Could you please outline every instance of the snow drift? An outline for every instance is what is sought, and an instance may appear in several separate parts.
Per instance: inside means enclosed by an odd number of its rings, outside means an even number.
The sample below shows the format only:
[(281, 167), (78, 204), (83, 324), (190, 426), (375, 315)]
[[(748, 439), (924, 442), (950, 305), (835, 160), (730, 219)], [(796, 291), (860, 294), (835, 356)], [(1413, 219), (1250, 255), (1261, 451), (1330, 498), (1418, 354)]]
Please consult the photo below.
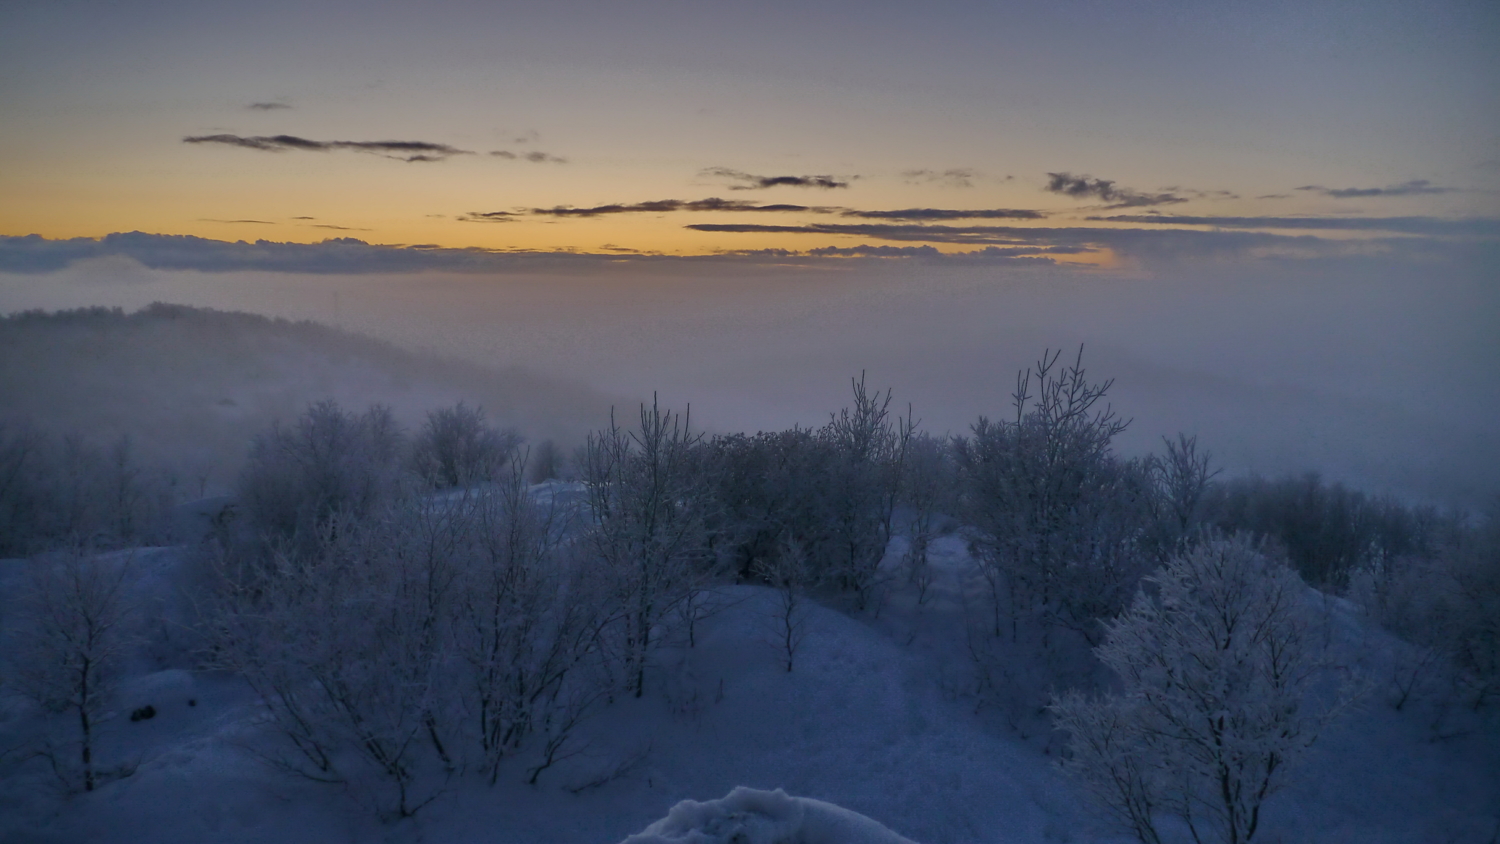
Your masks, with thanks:
[(783, 790), (763, 791), (740, 786), (735, 788), (724, 798), (705, 802), (683, 800), (673, 807), (666, 817), (650, 825), (641, 833), (629, 837), (621, 844), (916, 844), (867, 817), (823, 801), (789, 796)]

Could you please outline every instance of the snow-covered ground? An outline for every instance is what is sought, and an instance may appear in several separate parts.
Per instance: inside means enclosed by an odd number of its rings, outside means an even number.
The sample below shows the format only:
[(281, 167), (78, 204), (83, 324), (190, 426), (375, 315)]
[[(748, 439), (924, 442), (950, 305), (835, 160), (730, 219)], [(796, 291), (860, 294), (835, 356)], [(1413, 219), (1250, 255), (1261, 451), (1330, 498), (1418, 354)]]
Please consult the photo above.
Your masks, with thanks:
[[(977, 698), (960, 618), (967, 560), (962, 540), (949, 536), (934, 548), (938, 578), (925, 605), (907, 591), (894, 591), (877, 615), (813, 606), (806, 641), (790, 674), (770, 639), (775, 593), (757, 586), (728, 586), (711, 597), (716, 612), (699, 622), (694, 646), (663, 648), (642, 699), (619, 698), (588, 723), (584, 750), (526, 786), (522, 768), (506, 769), (496, 787), (461, 777), (413, 819), (382, 824), (352, 790), (288, 776), (255, 757), (263, 741), (254, 698), (236, 678), (195, 671), (182, 624), (192, 609), (176, 592), (188, 569), (184, 549), (144, 549), (131, 554), (139, 596), (149, 608), (151, 641), (135, 654), (109, 720), (101, 727), (102, 761), (133, 763), (134, 774), (87, 794), (63, 797), (43, 764), (7, 761), (0, 769), (0, 840), (8, 842), (454, 842), (618, 842), (650, 828), (639, 841), (745, 841), (782, 841), (812, 844), (1125, 841), (1099, 828), (1078, 791), (1051, 764), (1059, 742), (1034, 728), (1040, 713), (1007, 711), (999, 691)], [(1455, 735), (1434, 738), (1433, 711), (1418, 705), (1396, 713), (1377, 691), (1318, 743), (1289, 788), (1270, 801), (1264, 840), (1275, 842), (1492, 842), (1500, 821), (1500, 741), (1492, 722), (1453, 720)], [(1348, 604), (1330, 604), (1336, 637), (1362, 649), (1360, 659), (1376, 676), (1385, 670), (1396, 642), (1367, 628)], [(17, 746), (42, 728), (58, 727), (13, 698), (0, 705), (0, 751)], [(0, 601), (13, 594), (27, 562), (0, 562)], [(132, 722), (128, 714), (149, 703), (156, 717)], [(1020, 686), (1041, 681), (1018, 672), (1009, 679)], [(15, 623), (7, 605), (0, 623)]]

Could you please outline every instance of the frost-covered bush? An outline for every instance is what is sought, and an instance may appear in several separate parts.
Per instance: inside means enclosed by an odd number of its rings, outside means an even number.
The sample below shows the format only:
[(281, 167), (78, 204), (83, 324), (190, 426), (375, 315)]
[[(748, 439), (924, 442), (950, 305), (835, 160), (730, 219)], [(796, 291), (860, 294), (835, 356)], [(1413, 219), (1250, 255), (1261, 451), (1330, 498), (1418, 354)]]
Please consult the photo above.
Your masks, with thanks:
[(575, 514), (553, 501), (545, 505), (531, 500), (524, 485), (526, 467), (523, 461), (513, 464), (495, 492), (473, 501), (474, 545), (456, 580), (451, 633), (454, 652), (462, 665), (459, 687), (468, 730), (477, 745), (476, 765), (494, 784), (504, 762), (522, 750), (528, 740), (540, 735), (539, 758), (528, 774), (531, 782), (560, 755), (569, 735), (598, 699), (611, 689), (600, 669), (597, 644), (603, 628), (609, 621), (609, 597), (568, 538), (575, 529)]
[(1107, 638), (1095, 653), (1119, 677), (1121, 692), (1094, 697), (1074, 693), (1053, 701), (1055, 724), (1071, 736), (1065, 765), (1113, 817), (1144, 842), (1159, 842), (1158, 812), (1174, 812), (1190, 827), (1195, 839), (1240, 843), (1254, 839), (1265, 800), (1286, 783), (1286, 773), (1339, 706), (1320, 685), (1326, 679), (1302, 582), (1283, 561), (1269, 557), (1248, 538), (1211, 538), (1172, 560), (1148, 578), (1152, 590), (1139, 593), (1129, 610), (1107, 626)]
[(414, 438), (411, 448), (411, 462), (414, 470), (428, 486), (434, 489), (460, 488), (499, 479), (501, 471), (512, 458), (520, 442), (520, 436), (512, 431), (502, 431), (487, 425), (482, 407), (471, 408), (460, 402), (455, 406), (430, 412), (421, 430)]
[(1377, 622), (1406, 641), (1411, 648), (1399, 655), (1391, 677), (1392, 703), (1399, 709), (1414, 697), (1435, 696), (1459, 701), (1477, 710), (1500, 697), (1500, 503), (1496, 504), (1478, 527), (1452, 526), (1442, 548), (1431, 555), (1375, 556), (1351, 575), (1349, 593)]
[(312, 549), (333, 524), (366, 517), (388, 503), (401, 490), (403, 437), (388, 408), (375, 405), (361, 415), (345, 411), (331, 399), (310, 406), (291, 426), (276, 425), (253, 441), (246, 465), (237, 484), (237, 499), (255, 537), (304, 552)]
[(1430, 508), (1406, 506), (1390, 498), (1371, 496), (1336, 483), (1328, 484), (1316, 473), (1272, 479), (1240, 478), (1214, 484), (1202, 502), (1206, 521), (1224, 532), (1247, 532), (1270, 538), (1280, 545), (1305, 581), (1320, 588), (1344, 589), (1351, 573), (1385, 559), (1404, 557), (1433, 557), (1438, 551), (1449, 522)]
[(451, 657), (444, 646), (444, 622), (457, 572), (456, 546), (462, 538), (450, 512), (412, 509), (403, 520), (393, 513), (342, 526), (333, 516), (310, 551), (272, 554), (251, 580), (236, 580), (234, 568), (224, 569), (217, 610), (209, 616), (212, 665), (238, 673), (257, 692), (279, 734), (280, 743), (265, 755), (279, 766), (317, 780), (355, 783), (371, 794), (381, 810), (406, 817), (436, 796), (430, 782), (432, 771), (451, 761), (452, 728)]
[(807, 555), (813, 579), (824, 575), (825, 559), (831, 554), (829, 529), (831, 507), (823, 480), (832, 472), (836, 456), (831, 445), (810, 429), (794, 428), (785, 431), (727, 435), (714, 438), (709, 447), (711, 470), (708, 475), (717, 504), (710, 527), (712, 538), (742, 580), (755, 578), (755, 568), (777, 558), (788, 539), (797, 543)]

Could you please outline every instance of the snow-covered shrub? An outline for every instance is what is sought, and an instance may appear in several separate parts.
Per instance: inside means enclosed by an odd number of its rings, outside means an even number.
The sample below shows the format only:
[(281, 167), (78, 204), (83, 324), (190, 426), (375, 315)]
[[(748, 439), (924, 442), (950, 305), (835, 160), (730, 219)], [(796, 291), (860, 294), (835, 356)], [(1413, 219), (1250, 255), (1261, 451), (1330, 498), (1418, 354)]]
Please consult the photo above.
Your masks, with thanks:
[(312, 549), (335, 520), (360, 519), (376, 511), (392, 499), (400, 487), (403, 438), (388, 408), (376, 405), (360, 415), (345, 411), (330, 400), (313, 404), (290, 428), (277, 425), (253, 441), (246, 465), (237, 484), (237, 499), (256, 538), (291, 546), (302, 552)]
[(98, 557), (83, 549), (75, 549), (39, 557), (28, 563), (29, 575), (20, 595), (20, 620), (9, 648), (8, 685), (52, 715), (62, 716), (63, 735), (43, 734), (33, 751), (45, 758), (67, 787), (90, 791), (122, 770), (101, 768), (95, 754), (101, 717), (115, 690), (122, 661), (135, 638), (136, 609), (129, 600), (129, 583), (133, 573), (129, 556)]
[(1112, 439), (1127, 426), (1109, 407), (1097, 408), (1113, 382), (1089, 383), (1081, 364), (1081, 352), (1073, 365), (1057, 369), (1059, 353), (1045, 355), (1034, 367), (1018, 375), (1013, 420), (992, 421), (982, 416), (972, 428), (972, 435), (954, 442), (962, 476), (965, 518), (973, 529), (973, 550), (990, 587), (995, 633), (1000, 631), (1003, 605), (1008, 602), (1013, 623), (1021, 610), (1039, 607), (1044, 625), (1060, 622), (1094, 636), (1096, 620), (1114, 616), (1126, 603), (1144, 568), (1139, 545), (1150, 515), (1151, 489), (1142, 465), (1117, 459), (1112, 452)]
[(412, 443), (411, 460), (413, 468), (426, 484), (433, 489), (459, 488), (498, 479), (502, 469), (513, 457), (521, 438), (513, 431), (502, 431), (488, 426), (482, 407), (471, 408), (460, 402), (455, 406), (430, 412), (423, 427)]
[(630, 690), (638, 697), (644, 693), (645, 666), (669, 621), (684, 602), (691, 600), (711, 575), (714, 559), (708, 544), (708, 509), (713, 506), (712, 487), (704, 473), (705, 455), (701, 435), (691, 433), (686, 420), (653, 404), (650, 408), (641, 405), (639, 430), (625, 430), (615, 423), (589, 436), (583, 466), (593, 521), (585, 540), (600, 565), (596, 576), (604, 579), (612, 593), (617, 620), (610, 642)]
[(1145, 842), (1159, 841), (1154, 812), (1165, 809), (1182, 817), (1198, 840), (1246, 843), (1257, 833), (1264, 801), (1285, 783), (1287, 770), (1340, 707), (1320, 685), (1327, 676), (1311, 630), (1315, 620), (1305, 601), (1305, 586), (1283, 561), (1270, 558), (1247, 537), (1209, 538), (1147, 578), (1154, 589), (1140, 593), (1128, 611), (1107, 625), (1107, 639), (1095, 652), (1120, 679), (1121, 693), (1091, 698), (1074, 694), (1053, 702), (1056, 725), (1072, 735), (1065, 764), (1121, 823)]

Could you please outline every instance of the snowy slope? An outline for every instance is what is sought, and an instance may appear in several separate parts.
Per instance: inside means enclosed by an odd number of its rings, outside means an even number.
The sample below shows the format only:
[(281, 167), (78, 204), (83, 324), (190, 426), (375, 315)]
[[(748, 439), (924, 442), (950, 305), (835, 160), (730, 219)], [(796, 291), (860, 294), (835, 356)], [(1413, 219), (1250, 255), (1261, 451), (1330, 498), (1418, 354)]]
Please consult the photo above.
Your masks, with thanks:
[[(712, 599), (717, 612), (699, 623), (695, 645), (664, 648), (643, 699), (618, 699), (589, 723), (584, 750), (527, 787), (522, 767), (507, 769), (496, 787), (461, 778), (414, 819), (383, 826), (361, 802), (357, 792), (289, 777), (254, 757), (263, 743), (254, 700), (234, 678), (193, 671), (181, 622), (192, 609), (175, 592), (189, 572), (181, 549), (149, 549), (133, 554), (141, 597), (152, 607), (152, 641), (137, 654), (102, 737), (104, 759), (136, 763), (135, 774), (89, 794), (62, 798), (41, 765), (0, 765), (0, 841), (9, 842), (410, 842), (617, 842), (648, 829), (661, 841), (693, 841), (684, 830), (731, 829), (730, 815), (763, 832), (801, 816), (806, 844), (908, 840), (927, 843), (1115, 841), (1092, 820), (1079, 794), (1050, 764), (1048, 735), (1018, 736), (990, 705), (979, 709), (960, 676), (968, 658), (954, 627), (965, 556), (961, 541), (948, 536), (936, 548), (940, 578), (924, 607), (903, 593), (891, 597), (877, 619), (815, 606), (795, 671), (788, 673), (768, 639), (774, 593), (758, 586), (727, 587)], [(1433, 742), (1429, 712), (1410, 709), (1398, 714), (1374, 696), (1318, 747), (1291, 788), (1271, 801), (1265, 841), (1489, 842), (1500, 816), (1500, 742), (1482, 724), (1457, 737)], [(1364, 640), (1364, 659), (1375, 672), (1394, 646), (1342, 604), (1338, 636)], [(0, 710), (0, 750), (49, 725), (39, 714), (9, 699)], [(25, 561), (0, 562), (0, 596), (12, 595)], [(128, 712), (149, 702), (157, 717), (130, 723)], [(856, 829), (843, 839), (818, 830)], [(871, 819), (868, 827), (836, 807)]]

